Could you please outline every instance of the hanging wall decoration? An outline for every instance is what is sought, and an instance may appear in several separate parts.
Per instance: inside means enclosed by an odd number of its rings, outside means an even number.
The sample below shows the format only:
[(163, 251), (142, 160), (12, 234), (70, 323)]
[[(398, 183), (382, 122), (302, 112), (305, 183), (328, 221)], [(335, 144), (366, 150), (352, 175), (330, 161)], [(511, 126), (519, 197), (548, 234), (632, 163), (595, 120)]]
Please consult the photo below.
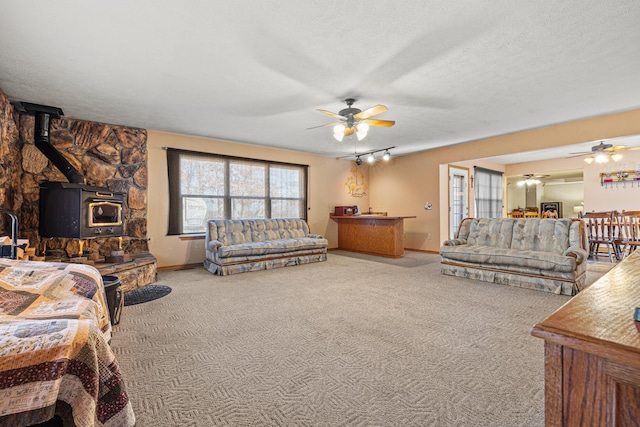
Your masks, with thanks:
[(348, 193), (353, 197), (362, 197), (367, 194), (368, 186), (365, 182), (364, 175), (361, 171), (359, 167), (356, 166), (350, 170), (351, 175), (347, 179), (344, 184), (348, 188)]

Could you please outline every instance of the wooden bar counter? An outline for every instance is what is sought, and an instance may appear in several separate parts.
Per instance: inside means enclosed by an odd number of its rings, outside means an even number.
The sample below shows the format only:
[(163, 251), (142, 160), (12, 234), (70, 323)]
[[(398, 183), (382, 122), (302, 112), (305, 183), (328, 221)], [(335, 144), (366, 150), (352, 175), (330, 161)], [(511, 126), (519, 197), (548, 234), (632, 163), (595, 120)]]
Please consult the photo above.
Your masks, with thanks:
[(636, 251), (600, 279), (532, 329), (532, 335), (545, 339), (545, 426), (625, 426), (640, 425), (640, 322), (633, 321), (634, 309), (640, 305), (640, 251)]
[(331, 216), (329, 217), (338, 223), (338, 249), (388, 257), (397, 258), (401, 257), (404, 253), (404, 219), (417, 217), (413, 216), (393, 216), (371, 215), (356, 215), (354, 216)]

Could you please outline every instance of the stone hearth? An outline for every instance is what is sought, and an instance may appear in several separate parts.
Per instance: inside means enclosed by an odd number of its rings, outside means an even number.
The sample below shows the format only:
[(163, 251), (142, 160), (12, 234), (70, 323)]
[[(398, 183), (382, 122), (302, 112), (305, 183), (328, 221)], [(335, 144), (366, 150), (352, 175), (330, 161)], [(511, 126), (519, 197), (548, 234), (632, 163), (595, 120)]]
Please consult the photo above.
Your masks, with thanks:
[(141, 253), (132, 255), (132, 260), (128, 262), (118, 263), (110, 263), (98, 262), (93, 265), (100, 271), (101, 275), (110, 275), (118, 277), (122, 283), (121, 291), (125, 292), (147, 285), (156, 281), (157, 270), (156, 265), (156, 258), (149, 253)]

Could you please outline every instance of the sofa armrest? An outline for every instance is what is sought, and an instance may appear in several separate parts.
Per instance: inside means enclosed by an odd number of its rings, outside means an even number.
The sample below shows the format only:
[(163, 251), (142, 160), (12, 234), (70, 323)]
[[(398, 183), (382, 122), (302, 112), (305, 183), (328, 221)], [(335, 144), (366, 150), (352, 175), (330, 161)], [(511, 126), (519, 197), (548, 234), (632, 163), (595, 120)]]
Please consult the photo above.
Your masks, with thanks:
[(210, 240), (212, 241), (208, 241), (206, 245), (209, 250), (216, 250), (222, 246), (223, 246), (222, 242), (221, 242), (217, 240)]
[(467, 240), (465, 239), (452, 239), (444, 241), (443, 246), (455, 246), (467, 244)]
[(310, 238), (314, 238), (319, 239), (323, 238), (323, 236), (318, 234), (307, 234), (307, 237)]
[(576, 264), (580, 264), (583, 262), (587, 259), (588, 255), (587, 251), (579, 247), (575, 246), (570, 247), (564, 251), (563, 255), (572, 257), (576, 258)]

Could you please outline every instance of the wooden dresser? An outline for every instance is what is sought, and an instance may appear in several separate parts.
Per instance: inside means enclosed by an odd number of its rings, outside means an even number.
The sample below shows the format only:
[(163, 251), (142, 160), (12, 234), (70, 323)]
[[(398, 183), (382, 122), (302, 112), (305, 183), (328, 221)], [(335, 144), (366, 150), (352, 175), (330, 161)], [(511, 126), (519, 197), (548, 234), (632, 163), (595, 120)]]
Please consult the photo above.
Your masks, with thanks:
[(633, 320), (635, 307), (640, 307), (640, 251), (636, 251), (604, 276), (532, 329), (532, 335), (545, 339), (545, 426), (640, 426), (640, 323)]

